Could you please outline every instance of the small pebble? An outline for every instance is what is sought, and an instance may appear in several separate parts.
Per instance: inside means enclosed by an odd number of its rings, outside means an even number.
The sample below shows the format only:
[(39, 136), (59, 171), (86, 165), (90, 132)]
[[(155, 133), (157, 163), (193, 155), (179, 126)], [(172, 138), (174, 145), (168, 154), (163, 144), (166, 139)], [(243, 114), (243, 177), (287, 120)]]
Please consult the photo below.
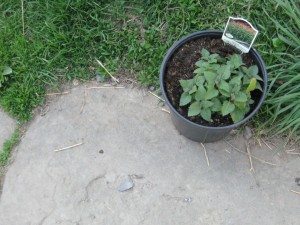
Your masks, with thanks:
[(154, 86), (150, 86), (149, 89), (150, 91), (154, 91), (155, 89), (155, 87)]
[(243, 135), (246, 140), (248, 140), (252, 137), (252, 133), (251, 129), (247, 126), (244, 128)]
[(98, 152), (101, 154), (105, 153), (104, 152), (102, 149)]
[(192, 202), (192, 198), (190, 197), (187, 198), (186, 199), (185, 197), (184, 202), (189, 202), (187, 203)]

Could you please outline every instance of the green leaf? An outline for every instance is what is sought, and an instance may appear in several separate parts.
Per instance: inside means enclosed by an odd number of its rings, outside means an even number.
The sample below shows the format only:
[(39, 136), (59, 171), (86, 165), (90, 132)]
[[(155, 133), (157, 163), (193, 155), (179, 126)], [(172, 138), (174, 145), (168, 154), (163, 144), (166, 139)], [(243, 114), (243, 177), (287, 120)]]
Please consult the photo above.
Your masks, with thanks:
[(205, 70), (207, 68), (203, 67), (199, 67), (201, 68), (197, 68), (196, 71), (195, 69), (193, 73), (201, 75)]
[(237, 108), (242, 109), (242, 110), (246, 108), (246, 102), (241, 102), (235, 101), (234, 103)]
[(199, 102), (195, 102), (191, 104), (188, 111), (188, 115), (189, 117), (199, 115), (201, 110), (200, 105), (200, 103)]
[(205, 87), (203, 85), (203, 84), (199, 86), (197, 92), (196, 90), (195, 99), (198, 101), (203, 100), (205, 99), (206, 91)]
[(237, 96), (235, 97), (235, 101), (242, 102), (247, 102), (248, 99), (246, 94), (242, 92), (238, 92)]
[(205, 82), (205, 78), (203, 76), (199, 76), (195, 78), (193, 79), (195, 79), (195, 83), (198, 87), (203, 86), (204, 82)]
[(183, 106), (184, 106), (190, 103), (192, 99), (192, 97), (188, 92), (184, 92), (184, 94), (183, 92), (180, 98), (180, 104), (178, 105)]
[(187, 92), (191, 90), (193, 86), (194, 81), (192, 80), (194, 79), (190, 79), (188, 80), (179, 80), (180, 84), (184, 91), (185, 92)]
[(232, 112), (235, 108), (235, 105), (228, 101), (224, 101), (222, 108), (222, 115), (225, 116)]
[(211, 54), (209, 57), (209, 58), (208, 62), (211, 63), (217, 63), (219, 58), (221, 57), (217, 54)]
[(231, 93), (238, 93), (240, 91), (241, 87), (242, 86), (238, 84), (234, 84), (236, 85), (231, 86)]
[(237, 108), (235, 110), (230, 113), (232, 119), (234, 123), (236, 123), (240, 121), (244, 118), (245, 114), (245, 111), (243, 110), (241, 110)]
[(222, 77), (222, 79), (226, 80), (230, 78), (231, 73), (230, 69), (230, 65), (222, 65), (218, 70), (218, 75), (219, 73)]
[(205, 71), (204, 74), (204, 76), (208, 84), (208, 85), (212, 85), (214, 84), (217, 77), (217, 73), (210, 71)]
[(13, 71), (11, 70), (13, 69), (7, 66), (5, 66), (3, 70), (2, 75), (8, 75), (12, 73)]
[(200, 104), (204, 107), (202, 108), (209, 108), (214, 105), (214, 103), (210, 101), (204, 101)]
[(250, 83), (250, 79), (246, 76), (244, 76), (243, 79), (243, 85), (246, 85)]
[(203, 68), (205, 70), (210, 67), (210, 63), (206, 62), (204, 62), (201, 64), (201, 68)]
[(252, 78), (249, 85), (246, 90), (246, 93), (250, 93), (251, 91), (255, 90), (257, 81), (255, 78)]
[(207, 51), (204, 47), (201, 52), (202, 57), (207, 58), (208, 58), (210, 54), (209, 51)]
[(230, 87), (228, 83), (226, 81), (222, 80), (221, 80), (218, 86), (218, 88), (227, 92), (228, 93), (230, 93)]
[(213, 63), (217, 63), (217, 59), (213, 58), (212, 59), (210, 55), (208, 62), (212, 64)]
[(230, 57), (230, 61), (234, 66), (234, 68), (237, 68), (241, 66), (242, 65), (243, 65), (242, 59), (241, 55), (235, 54), (234, 54)]
[(240, 70), (243, 71), (241, 72), (247, 75), (249, 74), (248, 68), (244, 66), (243, 66), (241, 68), (240, 66)]
[(211, 121), (211, 110), (208, 108), (201, 110), (200, 114), (203, 119), (209, 122)]
[(221, 89), (219, 89), (219, 91), (222, 95), (226, 97), (230, 97), (230, 93)]
[(239, 76), (236, 76), (232, 78), (229, 82), (229, 84), (234, 85), (240, 85), (241, 83), (241, 78), (243, 77)]
[(278, 50), (282, 50), (281, 51), (286, 49), (285, 44), (281, 39), (277, 38), (273, 38), (272, 41), (273, 47)]
[(254, 75), (253, 78), (257, 78), (255, 79), (262, 81), (264, 80), (258, 75)]
[(204, 62), (206, 62), (204, 60), (201, 60), (197, 61), (195, 65), (198, 67), (202, 67)]
[(218, 70), (220, 67), (220, 65), (218, 64), (211, 64), (211, 67), (210, 68), (214, 70)]
[(209, 86), (205, 96), (205, 100), (208, 100), (213, 98), (217, 96), (218, 96), (219, 93), (217, 89), (214, 88), (214, 86)]
[(189, 94), (192, 94), (196, 92), (197, 90), (197, 86), (195, 85), (194, 84), (192, 88), (189, 92)]
[(248, 72), (248, 74), (252, 77), (258, 74), (258, 67), (256, 65), (252, 65), (254, 66), (250, 66), (248, 69), (249, 74)]
[(261, 91), (263, 91), (261, 86), (259, 82), (257, 82), (255, 90), (256, 89), (257, 89)]
[(216, 112), (220, 112), (222, 108), (222, 105), (219, 99), (215, 98), (213, 100), (212, 98), (213, 106), (211, 107), (211, 111)]
[(210, 57), (212, 59), (219, 59), (220, 58), (219, 54), (213, 53), (215, 54), (211, 54)]
[(248, 103), (251, 104), (253, 104), (255, 101), (251, 99), (249, 99)]

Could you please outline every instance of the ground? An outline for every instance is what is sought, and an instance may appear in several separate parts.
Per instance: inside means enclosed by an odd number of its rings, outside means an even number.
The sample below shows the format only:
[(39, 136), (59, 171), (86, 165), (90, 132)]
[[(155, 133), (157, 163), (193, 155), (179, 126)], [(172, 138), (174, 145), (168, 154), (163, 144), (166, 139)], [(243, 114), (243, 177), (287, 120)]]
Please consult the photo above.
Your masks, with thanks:
[[(117, 89), (109, 88), (87, 89), (96, 84), (89, 84), (70, 88), (65, 95), (52, 96), (43, 110), (35, 116), (18, 146), (14, 150), (11, 162), (5, 177), (0, 203), (0, 225), (47, 225), (60, 224), (64, 225), (123, 224), (150, 224), (174, 225), (179, 224), (207, 224), (211, 225), (224, 224), (232, 225), (241, 224), (270, 224), (275, 225), (290, 224), (299, 224), (300, 195), (296, 193), (300, 188), (294, 180), (300, 177), (299, 155), (292, 155), (282, 151), (277, 154), (274, 145), (269, 143), (272, 150), (262, 143), (251, 146), (251, 153), (262, 161), (253, 158), (255, 173), (249, 171), (249, 159), (245, 152), (245, 143), (242, 135), (234, 134), (224, 140), (214, 143), (205, 144), (209, 162), (208, 166), (202, 145), (187, 139), (178, 133), (174, 127), (167, 112), (161, 111), (162, 106), (158, 99), (142, 88), (129, 87)], [(130, 190), (119, 192), (119, 187), (131, 177), (134, 185)], [(60, 151), (55, 150), (76, 144), (80, 145)], [(6, 118), (0, 121), (2, 127)], [(300, 151), (296, 149), (293, 153)]]

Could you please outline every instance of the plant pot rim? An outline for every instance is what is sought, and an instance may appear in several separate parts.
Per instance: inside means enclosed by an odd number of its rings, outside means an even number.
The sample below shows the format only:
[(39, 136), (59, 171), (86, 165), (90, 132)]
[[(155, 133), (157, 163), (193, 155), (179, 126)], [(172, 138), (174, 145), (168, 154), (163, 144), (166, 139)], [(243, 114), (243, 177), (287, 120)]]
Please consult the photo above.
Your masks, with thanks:
[[(190, 34), (184, 37), (177, 41), (170, 47), (165, 56), (161, 65), (160, 70), (160, 86), (162, 93), (164, 99), (171, 111), (173, 112), (183, 120), (189, 124), (203, 128), (207, 128), (213, 130), (219, 130), (225, 128), (232, 129), (238, 127), (246, 122), (255, 115), (261, 106), (266, 96), (268, 80), (267, 79), (267, 73), (265, 64), (263, 60), (255, 48), (252, 46), (248, 54), (254, 55), (258, 59), (260, 66), (261, 64), (261, 69), (260, 73), (263, 79), (263, 90), (262, 95), (258, 103), (251, 113), (247, 115), (244, 119), (236, 123), (224, 126), (217, 127), (202, 125), (189, 120), (180, 114), (174, 107), (167, 96), (164, 85), (164, 78), (167, 64), (169, 60), (173, 55), (176, 51), (176, 50), (189, 41), (207, 36), (213, 36), (215, 37), (222, 36), (223, 32), (219, 30), (201, 30), (203, 31), (198, 31)], [(256, 66), (258, 63), (256, 61)]]

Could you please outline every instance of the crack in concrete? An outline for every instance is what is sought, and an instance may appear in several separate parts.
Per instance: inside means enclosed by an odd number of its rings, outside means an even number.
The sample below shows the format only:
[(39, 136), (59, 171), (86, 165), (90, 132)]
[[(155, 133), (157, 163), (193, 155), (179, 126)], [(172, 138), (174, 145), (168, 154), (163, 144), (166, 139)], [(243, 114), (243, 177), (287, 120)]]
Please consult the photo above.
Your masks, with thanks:
[(51, 200), (52, 200), (53, 206), (50, 212), (45, 215), (40, 221), (38, 224), (39, 225), (43, 225), (46, 220), (52, 215), (57, 206), (57, 204), (55, 200), (56, 191), (57, 189), (57, 185), (55, 185)]
[(89, 189), (97, 180), (104, 178), (106, 174), (105, 173), (100, 175), (99, 175), (89, 181), (85, 188), (85, 193), (84, 197), (85, 196), (80, 202), (88, 202), (90, 200), (90, 196)]

